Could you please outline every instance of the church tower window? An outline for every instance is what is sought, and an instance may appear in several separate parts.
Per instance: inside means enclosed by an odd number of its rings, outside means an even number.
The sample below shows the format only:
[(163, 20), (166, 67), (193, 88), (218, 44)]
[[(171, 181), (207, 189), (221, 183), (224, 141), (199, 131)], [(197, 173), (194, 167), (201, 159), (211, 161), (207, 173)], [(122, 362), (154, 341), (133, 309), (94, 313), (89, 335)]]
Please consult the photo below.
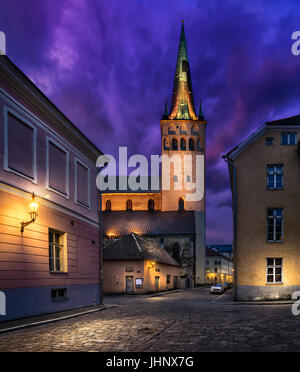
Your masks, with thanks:
[(151, 198), (148, 202), (148, 210), (150, 211), (154, 211), (155, 209), (155, 204), (153, 200)]
[(195, 143), (193, 139), (191, 139), (193, 138), (189, 139), (189, 150), (191, 151), (195, 151)]
[(186, 143), (185, 139), (181, 139), (180, 143), (181, 151), (186, 151)]
[(132, 211), (133, 207), (132, 202), (132, 200), (127, 200), (126, 207), (127, 211)]
[(106, 211), (111, 211), (111, 202), (112, 201), (108, 200), (106, 202)]
[(183, 199), (181, 198), (179, 199), (179, 203), (178, 210), (180, 211), (184, 211), (185, 209), (185, 203)]
[(178, 143), (177, 139), (174, 138), (172, 141), (172, 150), (174, 151), (178, 151)]

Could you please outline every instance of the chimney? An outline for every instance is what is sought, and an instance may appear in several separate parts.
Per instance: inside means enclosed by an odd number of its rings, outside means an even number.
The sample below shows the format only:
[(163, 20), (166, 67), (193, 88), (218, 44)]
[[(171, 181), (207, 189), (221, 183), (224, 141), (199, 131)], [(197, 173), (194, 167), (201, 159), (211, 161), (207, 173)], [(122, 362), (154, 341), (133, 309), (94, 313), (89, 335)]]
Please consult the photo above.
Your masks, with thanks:
[(6, 55), (6, 37), (4, 32), (0, 31), (0, 55)]

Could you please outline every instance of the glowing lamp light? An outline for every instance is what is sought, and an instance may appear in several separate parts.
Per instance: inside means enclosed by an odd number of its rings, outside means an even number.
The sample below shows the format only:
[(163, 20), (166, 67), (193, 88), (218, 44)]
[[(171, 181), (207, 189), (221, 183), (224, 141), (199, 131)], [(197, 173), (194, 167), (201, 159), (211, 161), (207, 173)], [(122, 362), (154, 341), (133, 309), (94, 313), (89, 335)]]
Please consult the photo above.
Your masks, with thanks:
[(31, 218), (31, 220), (27, 222), (21, 222), (21, 230), (22, 234), (24, 232), (24, 228), (30, 224), (35, 222), (35, 221), (37, 217), (38, 204), (35, 198), (35, 194), (33, 192), (31, 200), (28, 206), (29, 210), (29, 214)]

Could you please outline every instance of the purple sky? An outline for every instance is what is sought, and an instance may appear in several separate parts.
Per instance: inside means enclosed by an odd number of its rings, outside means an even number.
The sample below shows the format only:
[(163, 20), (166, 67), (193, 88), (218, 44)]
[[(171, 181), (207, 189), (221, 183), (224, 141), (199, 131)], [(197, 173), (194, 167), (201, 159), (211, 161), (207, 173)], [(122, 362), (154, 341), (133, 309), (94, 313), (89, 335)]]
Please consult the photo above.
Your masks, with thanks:
[(130, 154), (139, 153), (147, 155), (160, 153), (160, 121), (167, 95), (170, 106), (181, 23), (184, 17), (195, 100), (198, 109), (200, 97), (203, 101), (203, 109), (208, 122), (208, 210), (207, 233), (208, 243), (232, 243), (232, 212), (227, 170), (221, 156), (233, 147), (265, 121), (300, 113), (300, 58), (291, 54), (291, 33), (300, 28), (300, 13), (299, 0), (246, 1), (240, 0), (87, 0), (1, 0), (0, 29), (7, 35), (7, 54), (92, 141), (104, 152), (116, 154), (119, 146), (128, 146)]

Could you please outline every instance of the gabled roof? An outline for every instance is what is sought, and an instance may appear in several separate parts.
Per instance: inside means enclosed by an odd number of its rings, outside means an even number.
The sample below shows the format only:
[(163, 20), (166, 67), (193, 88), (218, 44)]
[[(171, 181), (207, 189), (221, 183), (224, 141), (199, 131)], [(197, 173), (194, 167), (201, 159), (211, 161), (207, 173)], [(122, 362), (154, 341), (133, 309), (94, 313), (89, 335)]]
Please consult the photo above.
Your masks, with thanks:
[(250, 145), (256, 141), (261, 135), (267, 131), (270, 127), (286, 129), (296, 127), (300, 127), (300, 115), (295, 116), (276, 120), (267, 122), (260, 127), (258, 129), (245, 139), (237, 146), (227, 153), (223, 158), (227, 158), (234, 159), (244, 150)]
[(296, 115), (291, 117), (280, 119), (272, 121), (266, 122), (266, 125), (270, 126), (276, 125), (285, 126), (283, 125), (292, 126), (300, 126), (300, 115)]
[(142, 235), (195, 235), (195, 216), (193, 211), (184, 211), (180, 212), (176, 211), (172, 212), (152, 211), (105, 211), (103, 214), (103, 231), (104, 235), (123, 236), (133, 232)]
[(103, 260), (149, 260), (157, 262), (175, 266), (180, 266), (171, 256), (167, 251), (160, 247), (160, 246), (155, 240), (143, 238), (135, 234), (132, 233), (119, 239), (103, 249)]

